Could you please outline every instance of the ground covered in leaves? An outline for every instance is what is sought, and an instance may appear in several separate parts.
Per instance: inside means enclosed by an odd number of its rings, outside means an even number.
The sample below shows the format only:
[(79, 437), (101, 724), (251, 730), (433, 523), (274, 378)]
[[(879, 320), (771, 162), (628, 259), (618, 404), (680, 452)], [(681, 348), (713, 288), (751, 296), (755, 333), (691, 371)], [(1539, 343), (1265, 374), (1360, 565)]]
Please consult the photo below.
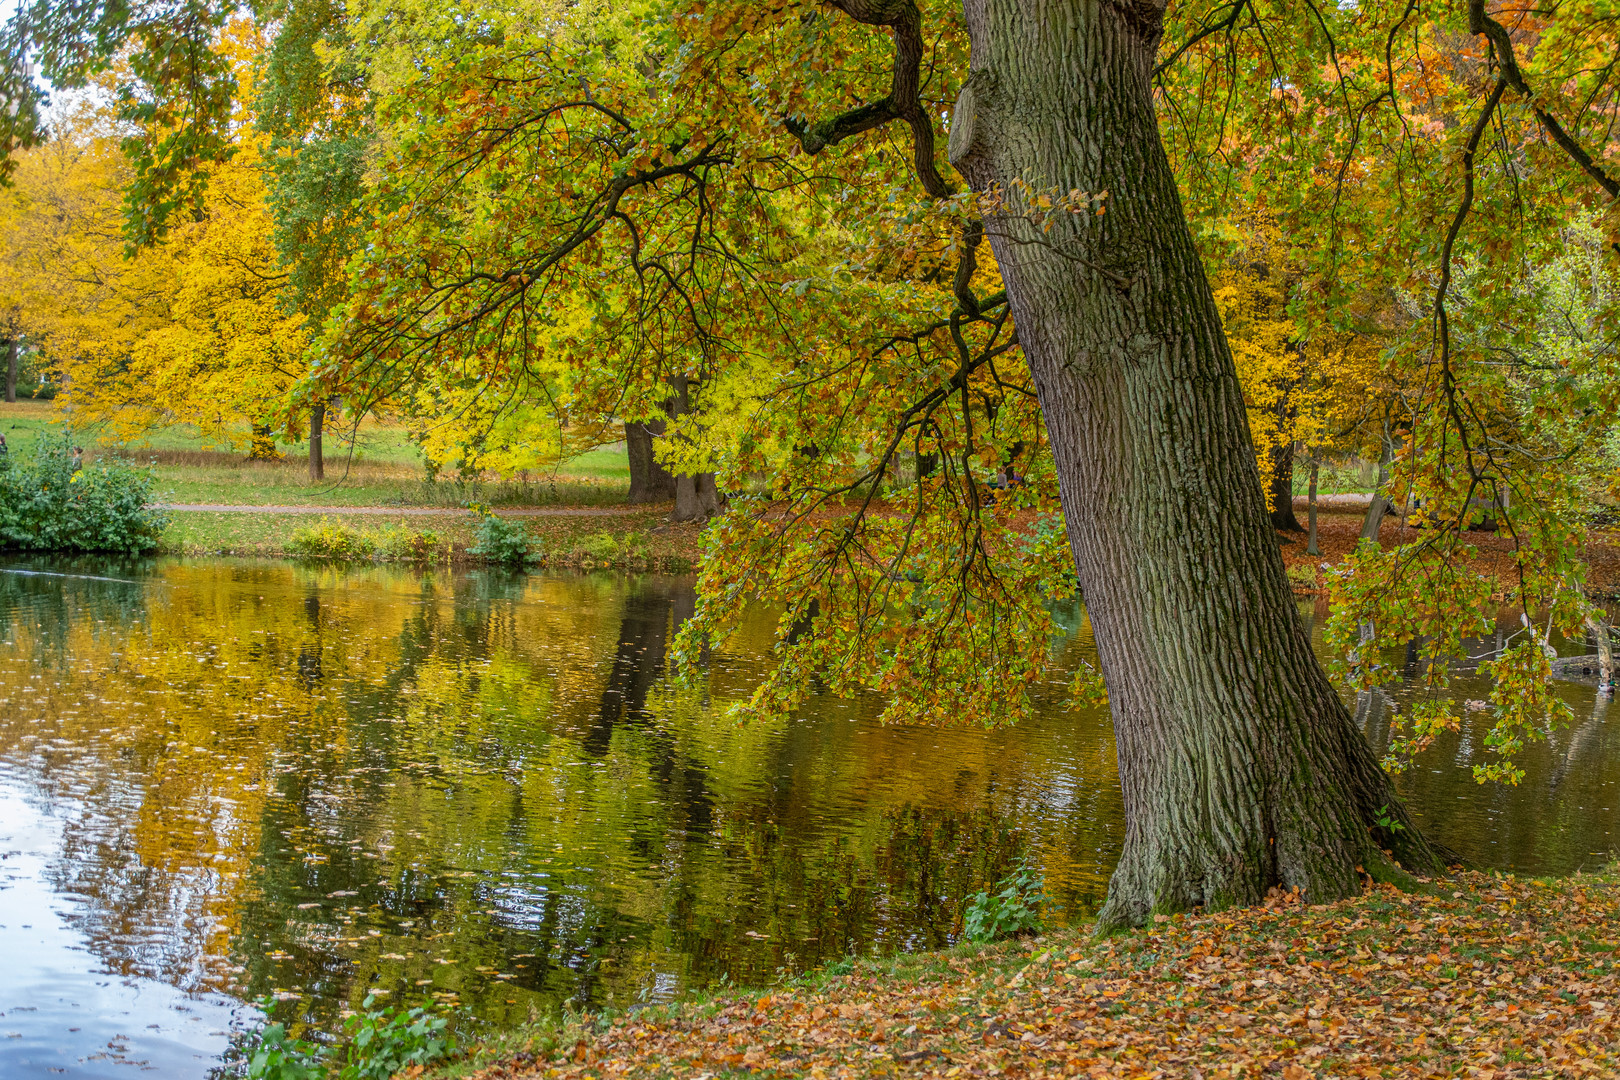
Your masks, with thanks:
[(1131, 934), (1095, 941), (1082, 929), (994, 946), (857, 963), (848, 975), (815, 977), (764, 992), (635, 1013), (615, 1020), (558, 1028), (476, 1071), (481, 1080), (665, 1076), (707, 1080), (723, 1077), (1169, 1077), (1507, 1077), (1620, 1075), (1616, 964), (1620, 933), (1620, 877), (1611, 874), (1542, 882), (1464, 873), (1436, 884), (1434, 895), (1408, 894), (1380, 885), (1358, 900), (1314, 907), (1277, 893), (1265, 909), (1170, 918)]
[[(1311, 593), (1321, 589), (1321, 567), (1337, 565), (1349, 557), (1359, 542), (1365, 511), (1347, 513), (1336, 510), (1318, 514), (1318, 556), (1308, 555), (1306, 537), (1301, 533), (1278, 533), (1280, 549), (1296, 592)], [(1599, 598), (1620, 598), (1620, 535), (1609, 531), (1592, 531), (1581, 553), (1589, 568), (1586, 584), (1589, 595)], [(1515, 578), (1514, 541), (1510, 535), (1475, 530), (1467, 535), (1468, 542), (1477, 549), (1471, 564), (1485, 574), (1496, 577), (1505, 593)], [(1399, 515), (1391, 514), (1384, 519), (1379, 540), (1386, 548), (1419, 540), (1424, 533), (1407, 525)], [(1306, 514), (1296, 508), (1296, 515), (1303, 525)]]

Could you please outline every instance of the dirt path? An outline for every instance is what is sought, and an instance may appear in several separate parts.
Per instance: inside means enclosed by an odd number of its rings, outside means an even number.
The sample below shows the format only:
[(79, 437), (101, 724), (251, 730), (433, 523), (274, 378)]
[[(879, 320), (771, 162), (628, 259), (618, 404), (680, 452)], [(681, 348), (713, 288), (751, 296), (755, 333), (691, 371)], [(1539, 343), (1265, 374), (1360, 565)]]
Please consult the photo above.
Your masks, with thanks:
[[(1343, 493), (1341, 494), (1319, 494), (1317, 501), (1319, 511), (1366, 510), (1370, 505), (1371, 493)], [(1292, 501), (1295, 512), (1309, 510), (1309, 497), (1295, 495)]]
[[(389, 516), (457, 516), (471, 514), (466, 508), (362, 506), (310, 506), (163, 503), (154, 505), (159, 509), (180, 512), (250, 513), (295, 515), (330, 514)], [(525, 517), (598, 517), (640, 514), (658, 508), (652, 505), (643, 504), (631, 506), (498, 509), (500, 516)]]

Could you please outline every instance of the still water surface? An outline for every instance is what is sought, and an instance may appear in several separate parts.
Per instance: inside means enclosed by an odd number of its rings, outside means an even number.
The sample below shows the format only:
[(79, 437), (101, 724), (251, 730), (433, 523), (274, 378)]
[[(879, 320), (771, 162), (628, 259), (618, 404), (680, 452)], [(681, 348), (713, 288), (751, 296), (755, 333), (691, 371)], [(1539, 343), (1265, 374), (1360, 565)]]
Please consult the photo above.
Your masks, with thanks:
[[(723, 712), (759, 679), (770, 620), (716, 658), (705, 686), (676, 689), (662, 681), (663, 647), (693, 605), (689, 580), (654, 576), (457, 574), (220, 560), (12, 564), (0, 576), (0, 1076), (125, 1076), (140, 1064), (172, 1077), (205, 1075), (255, 996), (280, 995), (328, 1031), (369, 989), (401, 1003), (436, 997), (499, 1024), (559, 1008), (658, 999), (723, 978), (754, 985), (852, 953), (941, 946), (958, 933), (963, 899), (1026, 854), (1043, 868), (1057, 919), (1083, 918), (1099, 903), (1123, 834), (1111, 730), (1105, 714), (1068, 711), (1053, 701), (1033, 723), (1001, 732), (880, 728), (874, 703), (817, 698), (794, 720), (737, 726)], [(1479, 731), (1465, 729), (1402, 783), (1435, 836), (1484, 865), (1555, 874), (1604, 861), (1620, 827), (1620, 730), (1587, 687), (1568, 685), (1577, 723), (1524, 755), (1529, 775), (1519, 788), (1477, 788), (1466, 769), (1482, 751)], [(1359, 712), (1374, 743), (1386, 737), (1389, 701), (1364, 699)], [(1065, 665), (1091, 650), (1079, 610), (1057, 652)]]

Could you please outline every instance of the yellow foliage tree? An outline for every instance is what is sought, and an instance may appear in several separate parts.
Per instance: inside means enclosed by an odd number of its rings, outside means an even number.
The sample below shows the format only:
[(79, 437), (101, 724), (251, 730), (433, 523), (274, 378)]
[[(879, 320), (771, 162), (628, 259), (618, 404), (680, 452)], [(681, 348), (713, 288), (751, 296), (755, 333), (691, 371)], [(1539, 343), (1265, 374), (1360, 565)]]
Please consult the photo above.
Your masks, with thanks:
[[(234, 448), (250, 442), (257, 457), (273, 453), (274, 435), (298, 436), (298, 414), (289, 407), (290, 390), (307, 369), (308, 338), (302, 316), (283, 303), (284, 274), (271, 240), (271, 220), (264, 200), (263, 136), (241, 123), (237, 154), (213, 170), (202, 205), (188, 219), (177, 223), (163, 244), (129, 253), (124, 242), (122, 192), (130, 177), (114, 119), (106, 107), (87, 100), (63, 115), (50, 142), (23, 155), (0, 221), (8, 242), (0, 299), (15, 295), (20, 324), (39, 337), (64, 386), (59, 400), (78, 426), (100, 426), (105, 436), (120, 442), (169, 424), (193, 424), (213, 443)], [(240, 24), (223, 41), (248, 90), (258, 39), (250, 24)]]

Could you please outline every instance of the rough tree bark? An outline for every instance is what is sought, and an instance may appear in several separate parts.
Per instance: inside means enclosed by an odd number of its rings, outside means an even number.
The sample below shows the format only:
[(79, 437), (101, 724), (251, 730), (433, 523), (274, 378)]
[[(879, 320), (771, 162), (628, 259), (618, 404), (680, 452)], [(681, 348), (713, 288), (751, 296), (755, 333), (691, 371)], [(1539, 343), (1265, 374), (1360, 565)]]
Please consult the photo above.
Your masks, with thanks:
[[(1296, 613), (1265, 505), (1235, 369), (1157, 130), (1150, 85), (1164, 8), (1152, 0), (965, 0), (973, 57), (950, 131), (950, 158), (977, 189), (1015, 181), (1110, 194), (1105, 217), (1061, 216), (1050, 232), (1010, 211), (985, 221), (1050, 432), (1068, 531), (1111, 702), (1127, 821), (1125, 843), (1099, 922), (1104, 927), (1142, 923), (1158, 912), (1256, 903), (1277, 885), (1320, 903), (1360, 892), (1360, 866), (1376, 876), (1399, 875), (1380, 848), (1391, 848), (1404, 867), (1426, 871), (1439, 866), (1319, 665)], [(1373, 824), (1382, 806), (1403, 828), (1391, 833)]]
[(633, 504), (674, 500), (676, 493), (676, 478), (657, 462), (654, 450), (654, 440), (664, 434), (665, 426), (663, 421), (654, 420), (645, 422), (625, 422), (625, 433), (630, 482), (628, 501)]
[(312, 406), (310, 414), (309, 463), (309, 477), (311, 481), (322, 481), (324, 477), (323, 432), (326, 406), (323, 401)]
[(5, 402), (10, 403), (17, 402), (16, 389), (19, 371), (19, 342), (13, 337), (5, 342), (8, 358), (8, 364), (5, 388)]

